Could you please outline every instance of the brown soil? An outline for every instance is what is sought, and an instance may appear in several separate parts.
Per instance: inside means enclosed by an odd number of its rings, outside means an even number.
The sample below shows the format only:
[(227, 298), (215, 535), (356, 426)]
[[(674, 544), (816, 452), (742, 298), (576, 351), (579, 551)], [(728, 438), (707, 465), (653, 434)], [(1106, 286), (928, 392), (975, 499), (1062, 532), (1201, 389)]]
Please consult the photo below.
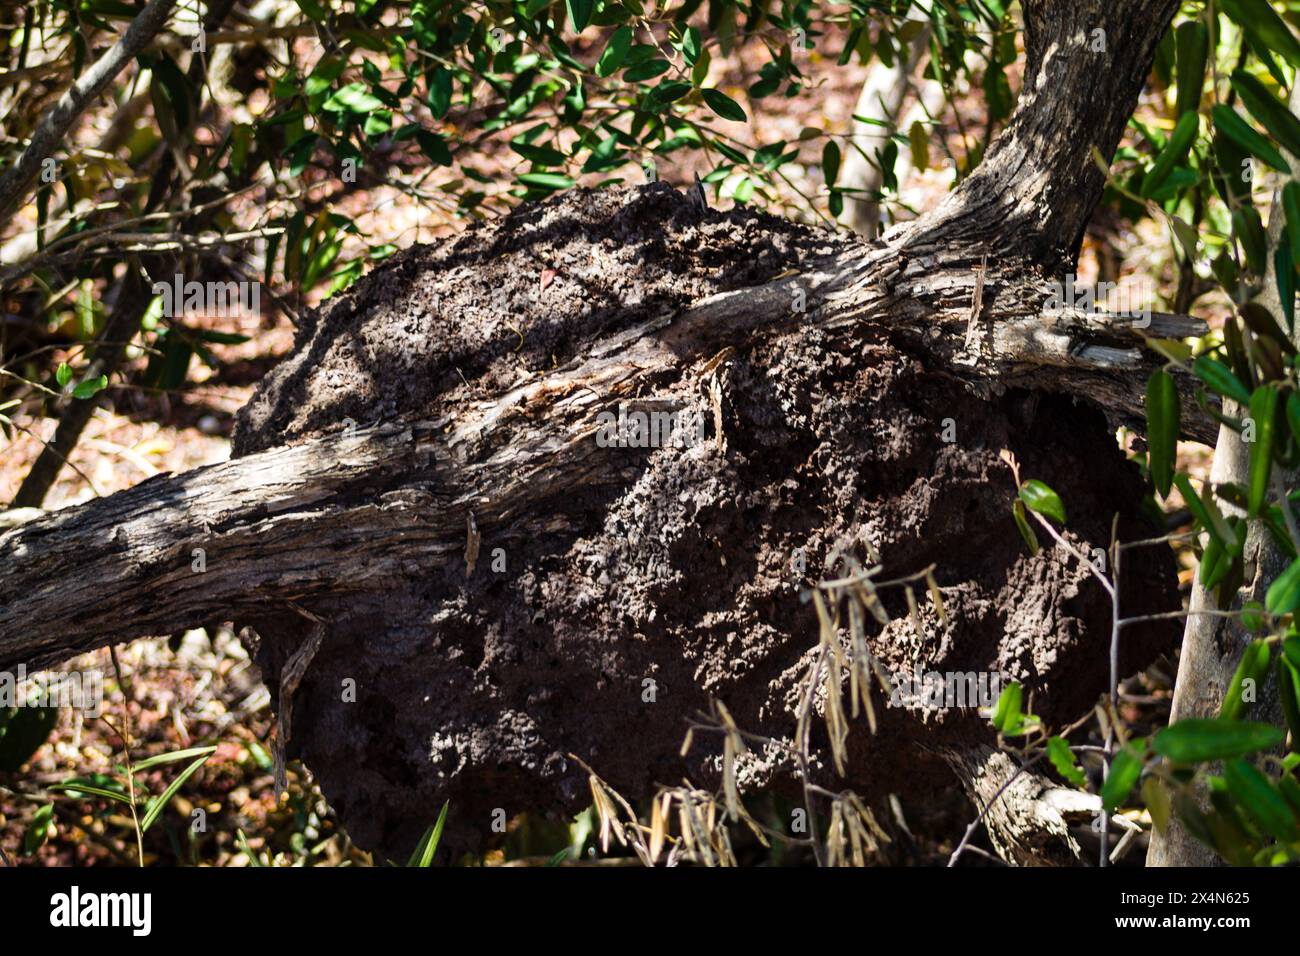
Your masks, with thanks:
[[(1151, 534), (1136, 515), (1143, 484), (1096, 410), (1017, 392), (988, 402), (975, 398), (882, 328), (828, 331), (794, 323), (741, 349), (724, 378), (726, 455), (703, 449), (628, 452), (619, 485), (556, 500), (549, 534), (485, 539), (479, 570), (466, 582), (463, 564), (416, 569), (384, 594), (345, 595), (313, 610), (331, 619), (329, 633), (294, 700), (294, 744), (356, 841), (394, 859), (406, 851), (448, 798), (452, 848), (488, 831), (495, 808), (572, 813), (590, 800), (575, 753), (629, 798), (648, 796), (657, 784), (716, 784), (721, 740), (700, 735), (686, 759), (678, 754), (689, 718), (720, 699), (744, 729), (782, 739), (792, 733), (798, 694), (817, 643), (816, 614), (800, 597), (838, 544), (870, 539), (891, 578), (935, 564), (949, 615), (946, 625), (924, 612), (925, 635), (913, 632), (900, 591), (888, 598), (894, 622), (871, 638), (871, 649), (891, 671), (1002, 671), (1025, 683), (1035, 712), (1056, 727), (1086, 710), (1105, 689), (1111, 610), (1100, 587), (1058, 548), (1030, 557), (1011, 520), (1012, 480), (1000, 452), (1014, 451), (1024, 474), (1054, 486), (1070, 510), (1069, 534), (1084, 551), (1106, 546), (1116, 512), (1122, 540)], [(403, 252), (305, 322), (292, 354), (263, 381), (236, 423), (236, 455), (295, 440), (353, 421), (438, 415), (499, 392), (528, 370), (565, 362), (596, 337), (708, 294), (753, 285), (847, 241), (750, 211), (699, 213), (669, 186), (599, 192), (576, 190), (435, 246)], [(941, 751), (990, 740), (986, 722), (972, 712), (917, 707), (888, 709), (876, 735), (855, 724), (848, 780), (835, 780), (826, 757), (817, 771), (828, 786), (914, 798), (952, 784)], [(1147, 548), (1125, 567), (1125, 613), (1166, 610), (1178, 604), (1172, 556)], [(304, 634), (301, 619), (270, 615), (255, 622), (264, 674), (273, 675)], [(1131, 673), (1171, 646), (1179, 629), (1170, 625), (1126, 631), (1123, 665)], [(745, 786), (791, 788), (791, 767), (767, 751), (745, 763)], [(790, 559), (804, 548), (808, 574), (792, 581)], [(505, 546), (506, 572), (491, 572), (491, 548)], [(342, 681), (356, 681), (357, 704), (340, 703)], [(943, 442), (944, 419), (955, 421), (956, 442)]]

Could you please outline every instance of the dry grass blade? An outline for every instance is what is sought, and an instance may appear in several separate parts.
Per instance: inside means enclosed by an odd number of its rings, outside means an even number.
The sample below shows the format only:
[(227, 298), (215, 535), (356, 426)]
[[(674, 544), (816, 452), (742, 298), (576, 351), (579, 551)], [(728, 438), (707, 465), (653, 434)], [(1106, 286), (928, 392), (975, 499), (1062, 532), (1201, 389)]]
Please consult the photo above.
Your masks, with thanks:
[(746, 752), (746, 748), (734, 720), (725, 706), (718, 700), (713, 703), (725, 730), (722, 779), (728, 814), (732, 821), (740, 820), (743, 812), (740, 802), (736, 777), (736, 759), (738, 754)]
[(841, 777), (845, 774), (846, 744), (848, 725), (844, 713), (842, 695), (843, 652), (838, 638), (836, 625), (833, 623), (820, 590), (814, 590), (813, 597), (820, 624), (820, 641), (824, 656), (830, 657), (823, 679), (825, 720), (836, 770)]
[(908, 605), (908, 610), (909, 618), (915, 630), (918, 637), (924, 634), (919, 615), (918, 607), (914, 591), (912, 587), (908, 586), (905, 589), (905, 594)]
[(927, 586), (939, 620), (940, 625), (947, 624), (946, 612), (940, 590), (932, 570), (927, 570), (926, 575)]
[(850, 634), (852, 655), (851, 668), (851, 697), (853, 705), (853, 717), (857, 716), (859, 704), (865, 710), (870, 731), (874, 735), (877, 730), (877, 717), (871, 695), (871, 673), (870, 668), (874, 661), (866, 643), (865, 624), (861, 610), (857, 604), (850, 603)]
[(672, 797), (671, 793), (664, 792), (652, 801), (650, 828), (650, 838), (648, 850), (651, 865), (657, 862), (666, 839), (667, 825), (666, 818), (670, 808)]

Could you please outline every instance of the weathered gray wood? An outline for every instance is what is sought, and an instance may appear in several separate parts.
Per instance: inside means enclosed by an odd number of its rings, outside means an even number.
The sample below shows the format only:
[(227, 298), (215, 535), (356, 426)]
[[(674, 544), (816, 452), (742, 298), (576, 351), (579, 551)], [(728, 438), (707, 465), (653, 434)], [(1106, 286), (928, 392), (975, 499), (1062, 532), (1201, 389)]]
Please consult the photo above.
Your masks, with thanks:
[[(120, 494), (40, 518), (0, 536), (0, 665), (44, 666), (96, 647), (233, 617), (238, 610), (328, 592), (367, 587), (407, 561), (422, 561), (463, 548), (467, 514), (476, 510), (480, 527), (528, 518), (549, 495), (563, 493), (573, 482), (613, 481), (615, 464), (589, 457), (598, 414), (654, 387), (668, 373), (689, 378), (721, 348), (738, 346), (772, 323), (800, 321), (840, 328), (849, 323), (906, 322), (956, 374), (983, 388), (1062, 386), (1136, 417), (1145, 365), (1131, 334), (1129, 349), (1096, 359), (1084, 347), (1097, 332), (1124, 340), (1126, 330), (1098, 327), (1097, 317), (1071, 314), (1058, 318), (993, 308), (991, 358), (960, 365), (972, 275), (936, 259), (907, 269), (895, 248), (885, 246), (753, 289), (719, 295), (601, 341), (570, 366), (524, 381), (489, 405), (440, 423), (392, 424), (270, 451), (180, 475), (155, 478)], [(997, 274), (988, 285), (1034, 296)], [(806, 317), (790, 310), (801, 291), (810, 310)], [(196, 549), (203, 550), (206, 571), (191, 571)]]

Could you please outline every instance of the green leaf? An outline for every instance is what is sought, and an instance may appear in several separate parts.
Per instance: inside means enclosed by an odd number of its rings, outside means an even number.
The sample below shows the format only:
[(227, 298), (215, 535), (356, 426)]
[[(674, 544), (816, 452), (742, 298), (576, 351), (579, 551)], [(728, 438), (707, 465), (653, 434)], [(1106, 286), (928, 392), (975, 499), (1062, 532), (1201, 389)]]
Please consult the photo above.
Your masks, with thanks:
[(1010, 115), (1015, 103), (1015, 98), (1012, 93), (1004, 65), (994, 61), (987, 64), (981, 84), (990, 118), (995, 121), (1004, 119)]
[(704, 100), (711, 110), (722, 118), (737, 122), (744, 122), (748, 119), (742, 107), (727, 95), (716, 89), (706, 89), (701, 91)]
[(702, 34), (698, 28), (691, 26), (684, 32), (682, 39), (682, 51), (688, 65), (695, 65), (704, 49)]
[(914, 121), (909, 128), (908, 137), (912, 163), (915, 169), (922, 172), (928, 169), (930, 163), (929, 152), (929, 136), (924, 125), (919, 121)]
[[(1215, 128), (1240, 147), (1278, 171), (1289, 173), (1290, 167), (1277, 149), (1266, 139), (1251, 127), (1230, 106), (1218, 105), (1211, 110)], [(1224, 170), (1229, 177), (1240, 175), (1240, 170)]]
[(518, 175), (517, 180), (525, 185), (541, 189), (552, 190), (565, 189), (571, 187), (575, 182), (568, 176), (555, 173), (534, 172)]
[(1178, 817), (1192, 834), (1199, 840), (1209, 846), (1215, 846), (1214, 834), (1210, 827), (1206, 814), (1202, 811), (1195, 798), (1185, 787), (1176, 790), (1171, 801), (1172, 806)]
[(89, 338), (94, 332), (94, 311), (93, 283), (88, 279), (81, 281), (80, 290), (75, 303), (75, 309), (82, 331), (83, 336)]
[(443, 806), (435, 823), (426, 830), (407, 863), (407, 867), (422, 868), (430, 867), (440, 841), (448, 811), (449, 805), (449, 800)]
[(84, 795), (97, 796), (130, 806), (132, 802), (126, 794), (105, 788), (88, 784), (74, 782), (70, 783), (50, 785), (49, 789), (66, 793), (71, 797), (78, 798)]
[(416, 134), (416, 139), (425, 155), (437, 166), (450, 166), (452, 162), (451, 153), (444, 138), (439, 134), (421, 128)]
[[(1284, 797), (1295, 813), (1300, 814), (1300, 784), (1291, 773), (1292, 768), (1288, 768), (1288, 772), (1279, 779), (1278, 783)], [(1289, 757), (1300, 756), (1293, 753)]]
[(1156, 369), (1149, 378), (1146, 394), (1146, 409), (1148, 429), (1149, 461), (1149, 472), (1156, 490), (1162, 498), (1168, 497), (1171, 488), (1176, 459), (1180, 412), (1177, 390), (1172, 376), (1162, 369)]
[(1198, 495), (1192, 487), (1189, 479), (1186, 475), (1179, 473), (1174, 476), (1174, 484), (1179, 490), (1187, 505), (1203, 528), (1213, 537), (1217, 537), (1221, 545), (1227, 550), (1236, 552), (1239, 542), (1238, 537), (1213, 501), (1213, 495), (1207, 481), (1203, 495)]
[(1294, 561), (1272, 582), (1267, 591), (1265, 604), (1270, 614), (1281, 615), (1291, 613), (1300, 603), (1300, 558)]
[(1288, 181), (1283, 188), (1282, 195), (1284, 212), (1287, 223), (1292, 266), (1300, 267), (1300, 185), (1294, 181)]
[(1248, 516), (1252, 518), (1257, 517), (1266, 499), (1271, 473), (1275, 426), (1277, 417), (1278, 390), (1274, 387), (1265, 385), (1257, 388), (1250, 398), (1250, 416), (1255, 424), (1255, 441), (1249, 444)]
[(1143, 756), (1135, 747), (1143, 742), (1136, 741), (1118, 752), (1112, 761), (1101, 790), (1101, 797), (1103, 808), (1107, 813), (1114, 812), (1125, 800), (1140, 777), (1143, 767)]
[(384, 109), (370, 114), (366, 119), (363, 128), (364, 135), (371, 138), (379, 137), (388, 132), (392, 125), (392, 112)]
[(151, 57), (149, 66), (153, 74), (153, 80), (150, 85), (150, 96), (161, 131), (169, 142), (176, 142), (185, 135), (192, 122), (195, 105), (195, 97), (187, 76), (167, 54), (163, 53)]
[(1237, 376), (1225, 365), (1215, 359), (1203, 356), (1195, 360), (1192, 370), (1195, 375), (1213, 391), (1222, 396), (1231, 398), (1244, 406), (1249, 404), (1251, 396), (1250, 392)]
[(1058, 736), (1049, 738), (1047, 742), (1047, 754), (1054, 767), (1061, 776), (1076, 786), (1083, 787), (1086, 782), (1086, 776), (1078, 765), (1068, 744), (1064, 738)]
[(1287, 267), (1289, 258), (1286, 250), (1279, 245), (1274, 251), (1275, 283), (1281, 305), (1288, 329), (1295, 330), (1296, 269)]
[(708, 77), (711, 61), (711, 54), (707, 49), (703, 49), (699, 57), (695, 62), (690, 74), (692, 84), (696, 86), (701, 86)]
[(1162, 781), (1156, 775), (1150, 775), (1142, 784), (1140, 792), (1144, 803), (1149, 811), (1156, 830), (1163, 833), (1167, 826), (1170, 814), (1170, 796)]
[(1244, 698), (1246, 682), (1250, 681), (1257, 694), (1267, 674), (1271, 657), (1271, 648), (1265, 640), (1256, 640), (1247, 646), (1237, 667), (1230, 685), (1224, 696), (1219, 715), (1220, 719), (1235, 720), (1246, 710), (1247, 702)]
[(321, 243), (311, 255), (303, 271), (301, 283), (304, 289), (312, 288), (333, 264), (343, 247), (343, 241), (339, 239), (333, 239)]
[(565, 0), (571, 25), (575, 33), (581, 33), (591, 21), (595, 6), (595, 0)]
[(1249, 112), (1280, 145), (1293, 156), (1300, 153), (1300, 120), (1256, 79), (1244, 70), (1237, 70), (1232, 74), (1231, 83)]
[(1240, 623), (1249, 633), (1262, 633), (1267, 628), (1267, 618), (1265, 614), (1263, 605), (1257, 601), (1249, 600), (1242, 603)]
[(1253, 205), (1242, 205), (1232, 212), (1233, 230), (1245, 253), (1248, 267), (1255, 275), (1263, 276), (1266, 272), (1268, 249), (1267, 237), (1258, 212)]
[(1144, 197), (1150, 197), (1163, 184), (1175, 167), (1184, 161), (1196, 137), (1199, 127), (1199, 113), (1189, 112), (1180, 117), (1171, 136), (1152, 167), (1142, 181), (1139, 194)]
[(1227, 762), (1224, 767), (1224, 775), (1229, 791), (1241, 806), (1271, 835), (1277, 839), (1286, 842), (1296, 838), (1297, 823), (1296, 818), (1286, 801), (1274, 786), (1271, 780), (1254, 766), (1240, 759)]
[(0, 708), (0, 772), (17, 773), (47, 740), (57, 721), (58, 709), (53, 707), (36, 707), (22, 706), (11, 708)]
[(303, 88), (304, 92), (309, 98), (318, 96), (328, 90), (347, 66), (346, 60), (340, 57), (324, 57), (312, 71), (305, 81)]
[(384, 103), (376, 97), (368, 92), (364, 83), (355, 82), (345, 86), (334, 93), (323, 103), (323, 110), (353, 114), (364, 114), (376, 110), (384, 108)]
[(1245, 30), (1260, 47), (1279, 53), (1294, 66), (1300, 66), (1300, 42), (1267, 0), (1219, 0), (1218, 7)]
[(1300, 672), (1284, 655), (1279, 655), (1275, 662), (1275, 678), (1278, 686), (1280, 700), (1287, 725), (1290, 731), (1292, 751), (1300, 750)]
[(308, 18), (317, 22), (324, 22), (328, 16), (328, 11), (316, 0), (295, 0), (296, 4), (302, 12), (308, 16)]
[(180, 761), (199, 756), (213, 754), (216, 750), (217, 746), (206, 746), (202, 747), (190, 748), (158, 755), (140, 761), (132, 765), (133, 772), (137, 773), (157, 766)]
[(167, 805), (187, 780), (204, 764), (210, 759), (211, 754), (206, 754), (193, 762), (166, 788), (162, 795), (151, 800), (143, 818), (140, 822), (140, 828), (142, 833), (147, 831), (158, 818)]
[(1019, 497), (1030, 509), (1054, 520), (1061, 524), (1065, 524), (1066, 516), (1063, 504), (1058, 494), (1043, 482), (1035, 479), (1031, 479), (1024, 482), (1019, 491)]
[(76, 386), (73, 391), (73, 397), (77, 399), (86, 399), (92, 397), (100, 391), (107, 387), (108, 381), (107, 376), (101, 375), (93, 379), (88, 379), (83, 381)]
[(1158, 754), (1178, 763), (1191, 763), (1229, 759), (1276, 746), (1282, 741), (1284, 734), (1280, 729), (1266, 723), (1199, 718), (1188, 718), (1171, 725), (1156, 734), (1151, 748)]
[(429, 89), (427, 101), (433, 118), (440, 119), (444, 117), (449, 110), (453, 93), (453, 74), (444, 67), (438, 67), (432, 74), (429, 80)]
[(511, 148), (520, 155), (537, 165), (544, 166), (559, 166), (565, 164), (566, 158), (562, 152), (552, 147), (544, 146), (539, 146), (521, 142), (511, 142)]
[(1198, 111), (1203, 87), (1208, 55), (1208, 30), (1201, 20), (1187, 20), (1180, 24), (1176, 29), (1177, 69), (1176, 76), (1177, 98), (1177, 115)]
[(56, 370), (56, 381), (60, 388), (65, 387), (71, 379), (72, 375), (72, 371), (67, 362), (61, 362)]
[(1216, 536), (1211, 535), (1208, 539), (1199, 562), (1198, 576), (1202, 586), (1208, 589), (1216, 586), (1225, 576), (1230, 568), (1233, 557), (1225, 548), (1221, 539)]
[(24, 833), (23, 844), (23, 854), (29, 856), (35, 853), (45, 842), (48, 837), (53, 817), (54, 806), (51, 802), (40, 807), (35, 812)]
[(839, 146), (831, 139), (825, 144), (822, 154), (822, 165), (824, 181), (828, 187), (834, 186), (841, 164), (841, 155)]
[(1212, 174), (1213, 183), (1220, 196), (1232, 207), (1241, 204), (1250, 204), (1253, 174), (1248, 168), (1250, 164), (1249, 153), (1220, 129), (1216, 129), (1212, 145), (1215, 169)]
[(237, 828), (236, 833), (236, 844), (245, 857), (248, 861), (250, 866), (260, 868), (266, 865), (254, 852), (248, 843), (246, 836), (241, 828)]
[(246, 343), (250, 340), (250, 336), (210, 329), (188, 329), (187, 332), (196, 338), (206, 342), (229, 345)]
[(1022, 537), (1028, 546), (1031, 556), (1037, 555), (1040, 549), (1040, 545), (1033, 529), (1027, 519), (1027, 515), (1023, 501), (1017, 499), (1013, 504), (1013, 518)]
[(643, 82), (654, 78), (668, 71), (672, 65), (666, 59), (652, 59), (629, 67), (624, 71), (623, 78), (625, 82), (630, 83)]
[(1289, 338), (1282, 330), (1271, 310), (1259, 301), (1250, 301), (1239, 306), (1238, 310), (1239, 314), (1250, 330), (1257, 335), (1270, 339), (1275, 345), (1289, 353), (1293, 352), (1294, 348)]
[(661, 110), (690, 93), (692, 88), (690, 83), (679, 81), (664, 81), (652, 90), (646, 99), (646, 108), (655, 111)]
[(1006, 686), (1001, 693), (992, 718), (992, 724), (1000, 732), (1004, 732), (1012, 728), (1019, 723), (1021, 716), (1022, 697), (1023, 693), (1021, 685), (1013, 681)]
[(1300, 670), (1300, 637), (1292, 635), (1285, 638), (1282, 643), (1282, 654), (1292, 666)]
[(630, 26), (622, 26), (615, 31), (611, 37), (595, 67), (596, 74), (600, 77), (608, 77), (621, 68), (631, 47), (634, 32)]

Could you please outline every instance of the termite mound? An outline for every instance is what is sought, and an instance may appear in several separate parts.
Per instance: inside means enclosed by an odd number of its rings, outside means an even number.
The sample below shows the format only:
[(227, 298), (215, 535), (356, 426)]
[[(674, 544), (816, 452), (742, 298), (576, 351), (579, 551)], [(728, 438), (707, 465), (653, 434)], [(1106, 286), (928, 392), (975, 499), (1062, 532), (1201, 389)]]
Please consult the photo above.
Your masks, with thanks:
[[(787, 741), (818, 641), (817, 615), (804, 597), (837, 549), (863, 556), (868, 541), (891, 579), (934, 566), (947, 613), (941, 622), (922, 591), (919, 634), (900, 588), (881, 592), (893, 623), (869, 629), (869, 648), (887, 672), (998, 672), (1025, 683), (1036, 713), (1056, 727), (1085, 711), (1106, 688), (1111, 607), (1085, 568), (1052, 543), (1031, 557), (1011, 518), (1014, 486), (1004, 453), (1059, 492), (1069, 510), (1068, 536), (1085, 554), (1108, 544), (1114, 514), (1122, 540), (1152, 534), (1138, 515), (1143, 483), (1098, 411), (1059, 398), (1018, 392), (979, 400), (884, 325), (827, 330), (796, 320), (738, 343), (720, 373), (723, 433), (684, 447), (605, 449), (615, 479), (596, 490), (554, 488), (544, 534), (497, 532), (486, 537), (472, 577), (460, 560), (420, 569), (379, 592), (345, 593), (310, 608), (331, 623), (294, 700), (291, 754), (302, 757), (357, 842), (395, 860), (406, 853), (446, 799), (451, 801), (449, 847), (463, 846), (488, 831), (495, 810), (573, 814), (591, 800), (576, 754), (628, 798), (646, 798), (661, 784), (717, 785), (722, 740), (700, 733), (685, 758), (678, 753), (689, 721), (719, 700), (744, 730)], [(600, 336), (716, 292), (756, 285), (812, 257), (848, 248), (848, 240), (750, 211), (700, 212), (667, 185), (599, 192), (576, 190), (440, 244), (405, 251), (307, 319), (290, 356), (269, 375), (238, 419), (237, 454), (324, 432), (342, 422), (444, 416), (502, 392), (520, 373), (566, 361)], [(944, 753), (992, 742), (987, 722), (967, 708), (888, 707), (877, 691), (881, 725), (873, 736), (861, 719), (852, 728), (845, 779), (835, 777), (819, 730), (813, 770), (826, 785), (922, 802), (953, 780)], [(1178, 606), (1174, 564), (1168, 552), (1145, 548), (1125, 566), (1125, 613), (1162, 611)], [(306, 632), (301, 616), (270, 610), (250, 623), (261, 636), (256, 651), (269, 683)], [(794, 767), (781, 748), (766, 748), (741, 761), (741, 785), (795, 792)], [(1126, 631), (1121, 665), (1131, 672), (1173, 645), (1178, 626), (1164, 622)], [(657, 397), (694, 403), (694, 383), (665, 381)], [(356, 703), (341, 701), (344, 681), (355, 681)], [(795, 552), (803, 555), (804, 575), (791, 573)]]

